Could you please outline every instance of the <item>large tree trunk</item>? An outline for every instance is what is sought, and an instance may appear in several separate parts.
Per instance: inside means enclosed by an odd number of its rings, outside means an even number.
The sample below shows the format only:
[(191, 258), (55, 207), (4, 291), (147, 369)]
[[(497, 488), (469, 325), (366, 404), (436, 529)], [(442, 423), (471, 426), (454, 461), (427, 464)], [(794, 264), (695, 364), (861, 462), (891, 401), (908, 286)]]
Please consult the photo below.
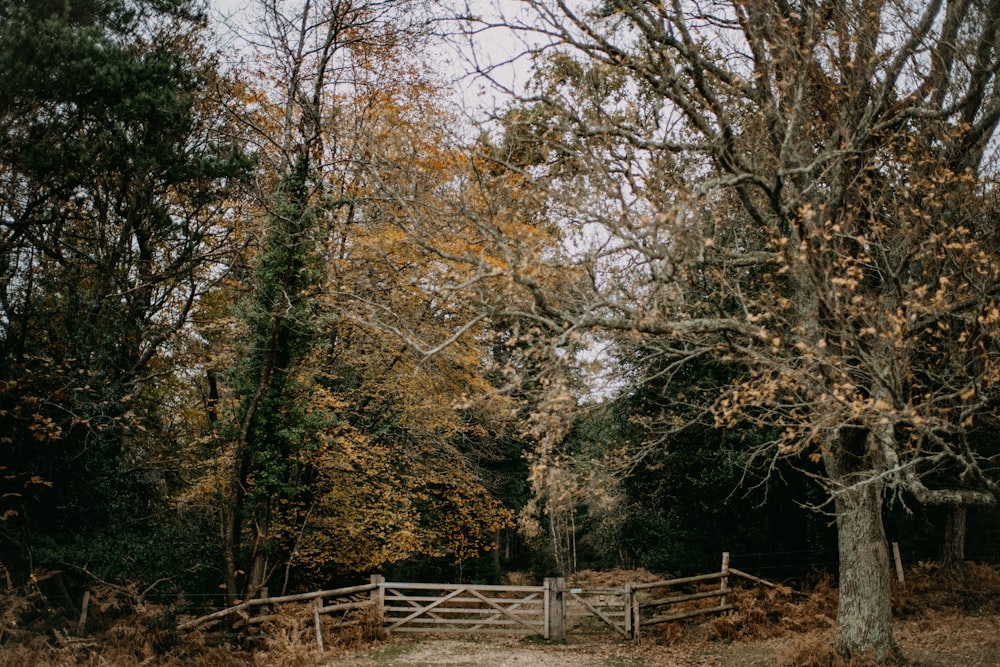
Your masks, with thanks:
[(894, 662), (900, 655), (893, 637), (891, 625), (890, 568), (889, 556), (882, 518), (881, 491), (875, 483), (858, 488), (852, 488), (839, 495), (836, 501), (839, 554), (839, 591), (837, 649), (844, 655), (870, 655), (880, 662)]
[(839, 555), (839, 593), (836, 648), (844, 656), (867, 656), (882, 664), (897, 664), (902, 657), (893, 636), (891, 624), (891, 590), (889, 553), (882, 516), (882, 485), (875, 476), (878, 467), (872, 459), (875, 451), (869, 444), (870, 432), (866, 429), (842, 428), (825, 459), (828, 474), (840, 487), (836, 489), (835, 500)]

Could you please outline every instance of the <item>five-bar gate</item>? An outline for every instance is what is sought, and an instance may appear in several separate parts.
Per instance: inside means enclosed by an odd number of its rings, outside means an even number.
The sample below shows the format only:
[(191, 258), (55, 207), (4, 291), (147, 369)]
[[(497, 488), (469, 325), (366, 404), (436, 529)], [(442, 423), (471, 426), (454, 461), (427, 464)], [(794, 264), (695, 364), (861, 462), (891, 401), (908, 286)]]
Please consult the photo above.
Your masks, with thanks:
[(548, 586), (513, 586), (385, 582), (380, 584), (383, 592), (383, 627), (389, 632), (511, 634), (551, 636), (549, 613), (551, 602)]

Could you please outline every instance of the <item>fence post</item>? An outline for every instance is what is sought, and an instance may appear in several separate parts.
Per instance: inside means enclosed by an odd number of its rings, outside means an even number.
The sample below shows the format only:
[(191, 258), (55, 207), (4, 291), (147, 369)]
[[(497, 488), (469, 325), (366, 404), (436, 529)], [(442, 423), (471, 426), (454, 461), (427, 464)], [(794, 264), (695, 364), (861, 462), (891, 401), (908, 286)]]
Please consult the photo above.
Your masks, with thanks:
[(550, 624), (551, 618), (551, 592), (549, 584), (549, 579), (545, 578), (543, 582), (543, 640), (550, 640), (551, 630)]
[(633, 628), (633, 618), (632, 613), (633, 595), (631, 582), (626, 582), (623, 591), (624, 613), (624, 626), (626, 637), (630, 639), (634, 639)]
[(380, 639), (384, 637), (384, 619), (385, 607), (384, 602), (385, 592), (384, 587), (385, 579), (383, 575), (377, 574), (372, 574), (370, 578), (370, 583), (375, 586), (370, 593), (370, 597), (372, 604), (372, 620), (375, 632), (375, 636)]
[(632, 624), (633, 638), (638, 641), (640, 637), (641, 622), (640, 609), (641, 605), (637, 591), (631, 591), (631, 600), (630, 604), (632, 616)]
[(558, 578), (546, 578), (544, 581), (546, 589), (546, 597), (548, 601), (547, 610), (547, 640), (564, 641), (566, 636), (565, 629), (565, 578)]
[[(720, 590), (725, 590), (728, 585), (728, 576), (729, 568), (730, 554), (728, 551), (722, 553), (722, 559), (721, 572), (723, 576), (720, 579)], [(720, 602), (720, 606), (726, 606), (726, 595), (722, 594)]]
[(91, 594), (89, 589), (84, 591), (81, 607), (81, 614), (79, 619), (77, 631), (78, 635), (82, 636), (85, 634), (85, 630), (88, 612), (88, 608)]
[(893, 541), (892, 544), (892, 548), (897, 578), (897, 581), (901, 584), (905, 584), (905, 578), (898, 542)]
[(323, 606), (323, 599), (320, 597), (314, 600), (313, 607), (313, 612), (315, 628), (315, 632), (318, 649), (320, 653), (324, 652), (324, 646), (322, 632), (320, 612)]

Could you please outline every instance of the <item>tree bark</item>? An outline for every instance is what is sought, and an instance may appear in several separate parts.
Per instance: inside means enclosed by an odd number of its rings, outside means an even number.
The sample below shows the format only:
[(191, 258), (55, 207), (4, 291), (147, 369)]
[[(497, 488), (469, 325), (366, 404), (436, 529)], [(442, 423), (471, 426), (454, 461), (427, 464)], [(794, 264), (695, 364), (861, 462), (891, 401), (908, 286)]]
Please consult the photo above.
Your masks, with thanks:
[(501, 573), (501, 549), (502, 545), (501, 538), (501, 529), (495, 530), (493, 535), (494, 547), (491, 555), (493, 568), (498, 577)]
[(224, 570), (224, 581), (226, 593), (227, 604), (233, 605), (240, 599), (237, 578), (237, 572), (239, 568), (239, 555), (241, 548), (241, 536), (242, 528), (241, 513), (243, 501), (242, 482), (234, 473), (231, 477), (231, 484), (234, 488), (230, 490), (228, 497), (224, 497), (221, 515), (222, 527)]
[(836, 503), (839, 552), (839, 578), (838, 627), (836, 645), (838, 652), (847, 656), (869, 655), (879, 662), (891, 664), (901, 657), (894, 639), (891, 626), (891, 607), (890, 560), (882, 516), (882, 499), (879, 485), (873, 483), (850, 488), (837, 496)]
[(856, 427), (843, 427), (831, 442), (825, 458), (828, 475), (835, 485), (834, 491), (839, 555), (839, 587), (836, 650), (846, 657), (861, 656), (872, 659), (881, 664), (898, 664), (903, 660), (893, 636), (891, 624), (891, 591), (889, 550), (882, 517), (882, 483), (876, 475), (879, 470), (878, 448), (871, 446), (876, 435), (867, 429)]
[(247, 599), (254, 598), (267, 581), (268, 545), (271, 539), (270, 531), (271, 511), (270, 498), (265, 497), (258, 500), (255, 510), (256, 518), (256, 535), (247, 587)]
[(948, 509), (940, 555), (942, 566), (951, 573), (963, 574), (965, 566), (965, 551), (967, 507), (963, 505), (951, 505)]
[(243, 543), (242, 539), (244, 504), (246, 495), (244, 482), (248, 464), (247, 448), (242, 441), (234, 445), (233, 460), (228, 475), (229, 479), (222, 492), (222, 507), (221, 511), (224, 567), (224, 580), (227, 602), (230, 606), (236, 604), (240, 598), (240, 593), (237, 580), (240, 567), (240, 555)]

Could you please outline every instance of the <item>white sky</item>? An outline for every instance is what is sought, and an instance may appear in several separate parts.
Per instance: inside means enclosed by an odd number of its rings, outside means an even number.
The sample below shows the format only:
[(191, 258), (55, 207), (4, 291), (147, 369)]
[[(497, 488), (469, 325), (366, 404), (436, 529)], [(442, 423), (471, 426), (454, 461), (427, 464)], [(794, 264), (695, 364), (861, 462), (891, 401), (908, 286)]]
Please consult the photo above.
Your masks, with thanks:
[[(526, 58), (517, 58), (527, 49), (520, 39), (508, 30), (494, 28), (476, 37), (474, 45), (442, 42), (439, 51), (434, 54), (435, 65), (439, 67), (442, 73), (454, 79), (460, 96), (465, 105), (481, 112), (490, 110), (509, 98), (504, 92), (482, 78), (469, 75), (474, 62), (484, 69), (490, 69), (493, 77), (505, 88), (522, 90), (530, 75), (530, 61)], [(225, 23), (238, 26), (247, 24), (256, 13), (256, 8), (261, 0), (208, 0), (212, 21), (223, 45), (237, 45), (239, 40), (225, 27)], [(468, 3), (477, 15), (489, 17), (492, 23), (499, 16), (514, 17), (523, 9), (523, 4), (518, 0), (440, 0), (434, 5), (441, 8), (442, 16), (450, 11), (456, 12)], [(284, 0), (289, 7), (302, 0)]]

